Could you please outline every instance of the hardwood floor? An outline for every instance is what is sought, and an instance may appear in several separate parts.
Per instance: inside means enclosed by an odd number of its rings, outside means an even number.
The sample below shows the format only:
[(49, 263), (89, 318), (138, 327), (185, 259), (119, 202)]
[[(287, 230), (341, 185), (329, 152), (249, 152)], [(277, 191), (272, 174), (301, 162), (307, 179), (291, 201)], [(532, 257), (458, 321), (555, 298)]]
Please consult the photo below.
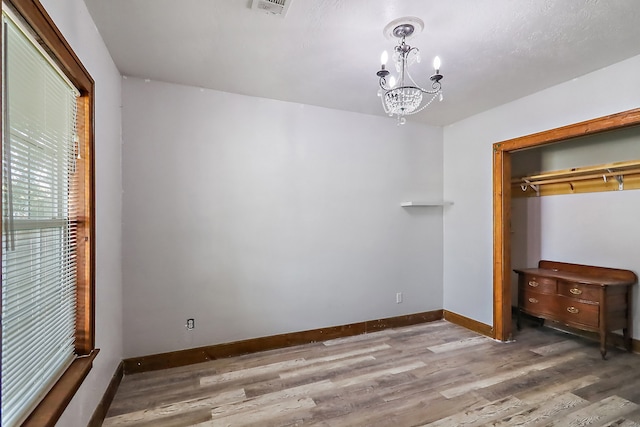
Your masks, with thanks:
[(526, 326), (511, 343), (500, 343), (445, 321), (431, 323), (322, 342), (165, 370), (129, 375), (124, 378), (104, 422), (103, 426), (299, 426), (504, 426), (640, 426), (640, 356), (610, 348), (608, 360), (602, 360), (596, 343), (552, 329)]

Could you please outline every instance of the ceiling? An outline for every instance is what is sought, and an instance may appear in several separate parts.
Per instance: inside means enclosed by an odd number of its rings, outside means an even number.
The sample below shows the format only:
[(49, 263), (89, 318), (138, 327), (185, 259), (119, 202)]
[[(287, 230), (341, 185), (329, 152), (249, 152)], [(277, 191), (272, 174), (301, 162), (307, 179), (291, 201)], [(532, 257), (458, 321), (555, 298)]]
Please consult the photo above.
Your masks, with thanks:
[(429, 84), (431, 58), (438, 54), (442, 60), (444, 101), (435, 103), (410, 119), (433, 125), (447, 125), (469, 116), (596, 70), (640, 53), (640, 0), (292, 0), (285, 18), (252, 10), (250, 0), (84, 0), (120, 72), (124, 75), (369, 114), (384, 115), (377, 93), (380, 52), (395, 47), (395, 42), (384, 37), (383, 28), (392, 20), (406, 16), (417, 16), (425, 22), (424, 31), (409, 42), (419, 48), (424, 60), (411, 68), (417, 83)]

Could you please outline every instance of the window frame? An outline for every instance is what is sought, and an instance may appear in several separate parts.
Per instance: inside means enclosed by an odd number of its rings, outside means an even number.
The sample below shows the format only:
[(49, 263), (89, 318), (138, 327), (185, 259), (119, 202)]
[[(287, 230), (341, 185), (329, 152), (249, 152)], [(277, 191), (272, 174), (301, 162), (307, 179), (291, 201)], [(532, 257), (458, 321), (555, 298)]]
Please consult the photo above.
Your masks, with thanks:
[[(84, 197), (80, 207), (76, 253), (77, 257), (76, 316), (75, 348), (76, 358), (58, 381), (23, 424), (23, 426), (54, 426), (88, 374), (99, 350), (95, 348), (95, 223), (94, 130), (94, 81), (51, 18), (38, 0), (3, 0), (3, 7), (9, 7), (31, 28), (36, 39), (80, 92), (78, 100), (77, 130), (83, 155), (77, 164), (81, 179), (77, 180), (78, 192)], [(3, 124), (0, 116), (0, 133)], [(0, 44), (3, 36), (0, 31)]]

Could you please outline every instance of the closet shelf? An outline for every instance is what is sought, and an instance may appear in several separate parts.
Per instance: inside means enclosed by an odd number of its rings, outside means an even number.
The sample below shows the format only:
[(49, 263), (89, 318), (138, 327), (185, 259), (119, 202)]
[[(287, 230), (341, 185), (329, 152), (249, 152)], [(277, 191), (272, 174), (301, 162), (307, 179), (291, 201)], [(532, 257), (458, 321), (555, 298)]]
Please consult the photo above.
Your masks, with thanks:
[(610, 191), (640, 188), (640, 159), (631, 161), (618, 162), (599, 165), (553, 171), (530, 175), (512, 179), (512, 193), (513, 197), (592, 192)]
[(403, 207), (419, 207), (440, 206), (444, 206), (453, 205), (453, 202), (447, 201), (406, 201), (401, 203), (402, 208)]

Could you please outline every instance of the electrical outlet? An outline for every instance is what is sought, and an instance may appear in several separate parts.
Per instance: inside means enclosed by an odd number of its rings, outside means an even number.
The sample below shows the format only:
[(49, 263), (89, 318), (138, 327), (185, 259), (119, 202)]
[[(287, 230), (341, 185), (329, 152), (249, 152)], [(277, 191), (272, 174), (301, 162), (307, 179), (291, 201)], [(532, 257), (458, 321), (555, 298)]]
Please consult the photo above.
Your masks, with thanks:
[(187, 319), (187, 321), (186, 326), (185, 324), (187, 330), (193, 330), (195, 327), (195, 319), (191, 318), (189, 319)]
[(402, 303), (403, 297), (401, 292), (397, 292), (399, 293), (396, 293), (396, 303)]

